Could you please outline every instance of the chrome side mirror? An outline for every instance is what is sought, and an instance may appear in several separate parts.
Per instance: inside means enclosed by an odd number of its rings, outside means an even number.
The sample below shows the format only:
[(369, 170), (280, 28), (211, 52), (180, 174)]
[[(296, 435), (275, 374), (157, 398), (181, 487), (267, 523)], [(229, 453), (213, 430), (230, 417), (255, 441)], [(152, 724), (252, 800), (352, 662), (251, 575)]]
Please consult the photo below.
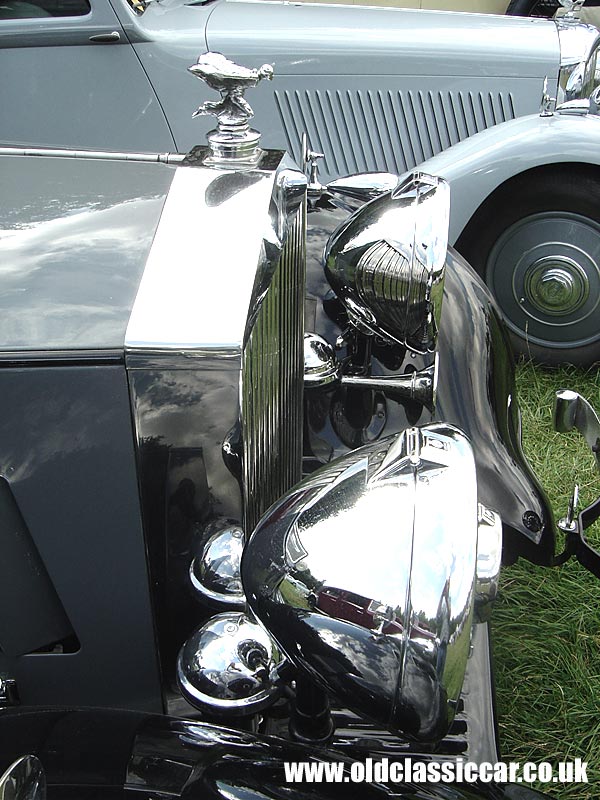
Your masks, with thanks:
[(335, 179), (326, 185), (321, 184), (318, 175), (318, 162), (325, 154), (311, 150), (307, 134), (303, 132), (301, 139), (301, 163), (308, 180), (307, 193), (312, 208), (322, 199), (344, 208), (351, 212), (356, 210), (366, 203), (397, 187), (399, 180), (398, 175), (391, 173), (375, 172), (355, 173)]
[(478, 501), (474, 456), (467, 438), (456, 428), (440, 423), (412, 429), (348, 453), (299, 483), (266, 513), (246, 546), (242, 560), (242, 582), (251, 609), (295, 666), (346, 706), (384, 726), (422, 740), (442, 739), (454, 716), (467, 663), (476, 592), (489, 595), (490, 579), (477, 580)]
[(449, 186), (443, 179), (421, 173), (413, 173), (390, 193), (376, 199), (361, 208), (336, 230), (328, 242), (325, 255), (325, 271), (331, 286), (345, 306), (351, 321), (360, 331), (381, 337), (390, 343), (402, 345), (417, 353), (434, 352), (440, 322), (445, 262), (448, 242)]
[(33, 755), (25, 755), (14, 762), (0, 778), (0, 800), (46, 800), (46, 781), (43, 766), (37, 757)]

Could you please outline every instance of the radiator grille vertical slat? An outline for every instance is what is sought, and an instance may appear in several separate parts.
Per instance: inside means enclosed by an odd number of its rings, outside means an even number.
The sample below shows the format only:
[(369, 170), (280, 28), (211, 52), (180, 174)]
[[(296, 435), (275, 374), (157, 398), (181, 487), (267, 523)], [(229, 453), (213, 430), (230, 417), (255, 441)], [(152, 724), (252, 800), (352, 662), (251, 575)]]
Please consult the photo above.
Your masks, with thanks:
[(337, 90), (316, 90), (276, 91), (275, 97), (283, 129), (296, 160), (300, 159), (300, 134), (306, 130), (313, 149), (324, 153), (324, 178), (355, 171), (387, 170), (400, 173), (457, 142), (486, 128), (515, 117), (513, 97), (509, 92), (488, 91), (484, 92), (453, 91)]
[(305, 268), (305, 208), (304, 203), (295, 213), (279, 260), (244, 349), (242, 364), (242, 424), (244, 479), (244, 523), (247, 534), (253, 530), (263, 512), (301, 478), (304, 305)]

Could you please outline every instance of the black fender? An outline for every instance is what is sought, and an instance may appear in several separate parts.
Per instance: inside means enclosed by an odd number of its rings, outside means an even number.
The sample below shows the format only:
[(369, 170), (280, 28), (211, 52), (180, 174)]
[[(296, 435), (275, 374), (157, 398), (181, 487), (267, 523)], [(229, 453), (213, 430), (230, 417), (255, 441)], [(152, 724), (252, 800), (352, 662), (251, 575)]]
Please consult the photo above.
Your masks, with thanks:
[[(438, 346), (439, 365), (436, 408), (433, 414), (413, 403), (399, 403), (362, 389), (362, 398), (344, 389), (306, 391), (305, 416), (305, 462), (307, 471), (379, 436), (397, 432), (411, 425), (437, 421), (451, 422), (467, 434), (473, 446), (477, 464), (480, 502), (499, 513), (503, 521), (505, 563), (513, 563), (520, 555), (538, 564), (551, 565), (554, 555), (555, 543), (553, 514), (546, 496), (521, 449), (520, 414), (515, 383), (515, 360), (506, 329), (495, 301), (480, 277), (453, 248), (449, 246)], [(310, 215), (307, 256), (307, 329), (320, 334), (333, 344), (343, 332), (347, 321), (341, 305), (327, 288), (322, 265), (322, 255), (328, 236), (347, 215), (347, 211), (330, 208)], [(391, 374), (421, 368), (431, 363), (431, 357), (412, 356), (397, 350), (374, 347), (373, 374)]]
[(536, 563), (551, 565), (554, 554), (554, 520), (548, 500), (522, 451), (520, 413), (515, 382), (515, 362), (505, 326), (495, 302), (485, 284), (456, 251), (449, 247), (440, 333), (438, 342), (439, 366), (437, 400), (434, 418), (455, 424), (467, 433), (474, 448), (477, 465), (480, 502), (497, 511), (502, 517), (505, 537), (504, 544), (505, 561), (511, 562), (521, 555)]

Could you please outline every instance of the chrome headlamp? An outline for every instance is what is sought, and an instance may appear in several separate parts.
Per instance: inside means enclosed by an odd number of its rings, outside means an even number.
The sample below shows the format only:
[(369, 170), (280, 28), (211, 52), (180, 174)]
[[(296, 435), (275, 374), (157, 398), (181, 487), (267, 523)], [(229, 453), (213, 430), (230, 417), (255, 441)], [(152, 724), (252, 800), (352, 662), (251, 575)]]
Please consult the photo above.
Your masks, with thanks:
[(297, 668), (331, 693), (337, 701), (386, 727), (425, 741), (443, 738), (453, 718), (466, 669), (474, 612), (484, 609), (496, 592), (501, 527), (498, 516), (478, 506), (474, 455), (466, 436), (450, 425), (434, 424), (406, 431), (349, 453), (298, 484), (267, 512), (247, 544), (242, 561), (242, 579), (249, 606)]
[(442, 305), (444, 269), (448, 241), (449, 187), (443, 179), (421, 173), (413, 173), (390, 193), (376, 199), (361, 208), (336, 230), (329, 241), (325, 256), (325, 269), (330, 284), (346, 307), (351, 321), (362, 331), (379, 336), (392, 343), (400, 344), (417, 353), (432, 352), (435, 348)]

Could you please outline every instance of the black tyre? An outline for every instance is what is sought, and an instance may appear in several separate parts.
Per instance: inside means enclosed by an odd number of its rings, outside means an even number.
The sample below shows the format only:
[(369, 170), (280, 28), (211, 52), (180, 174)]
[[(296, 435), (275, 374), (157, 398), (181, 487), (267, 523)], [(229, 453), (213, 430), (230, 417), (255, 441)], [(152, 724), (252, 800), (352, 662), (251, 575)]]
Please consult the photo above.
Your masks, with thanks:
[(482, 276), (496, 298), (512, 335), (514, 345), (519, 352), (547, 364), (571, 363), (586, 366), (600, 359), (600, 176), (589, 174), (576, 165), (552, 170), (533, 170), (507, 182), (486, 201), (472, 218), (456, 245), (459, 251)]
[(506, 12), (507, 15), (543, 17), (541, 18), (552, 18), (559, 7), (558, 0), (511, 0)]

